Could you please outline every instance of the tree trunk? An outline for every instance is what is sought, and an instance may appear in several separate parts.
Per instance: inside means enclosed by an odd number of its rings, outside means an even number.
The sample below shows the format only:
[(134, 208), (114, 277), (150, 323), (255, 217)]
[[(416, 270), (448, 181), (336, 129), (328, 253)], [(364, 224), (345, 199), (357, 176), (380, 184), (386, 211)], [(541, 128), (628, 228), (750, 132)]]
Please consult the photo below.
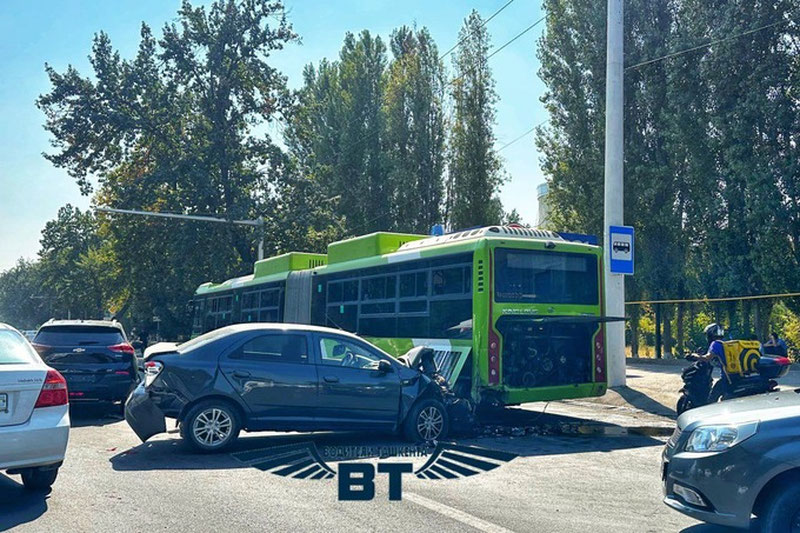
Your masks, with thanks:
[(762, 342), (765, 338), (761, 336), (761, 317), (760, 306), (757, 300), (753, 306), (754, 310), (754, 330), (756, 335)]
[(751, 320), (752, 306), (750, 300), (744, 300), (742, 303), (742, 321), (743, 335), (748, 338), (754, 333)]
[(726, 307), (728, 322), (728, 330), (735, 338), (740, 339), (744, 338), (738, 324), (736, 309), (737, 305), (737, 301), (730, 301), (726, 303)]
[(664, 355), (669, 358), (673, 355), (673, 344), (671, 320), (672, 318), (672, 304), (664, 304), (662, 314), (663, 328), (664, 336), (663, 334), (664, 351)]
[(676, 324), (677, 328), (676, 351), (678, 357), (682, 357), (685, 350), (684, 325), (684, 303), (678, 303), (677, 308), (677, 313)]
[(660, 359), (662, 356), (662, 348), (661, 325), (661, 309), (660, 304), (655, 304), (655, 358)]
[(639, 357), (639, 327), (640, 309), (638, 305), (632, 305), (630, 313), (630, 335), (631, 355), (634, 359)]
[(755, 312), (755, 328), (756, 334), (760, 340), (764, 340), (768, 337), (769, 331), (769, 320), (773, 305), (773, 302), (768, 300), (759, 300), (754, 304)]

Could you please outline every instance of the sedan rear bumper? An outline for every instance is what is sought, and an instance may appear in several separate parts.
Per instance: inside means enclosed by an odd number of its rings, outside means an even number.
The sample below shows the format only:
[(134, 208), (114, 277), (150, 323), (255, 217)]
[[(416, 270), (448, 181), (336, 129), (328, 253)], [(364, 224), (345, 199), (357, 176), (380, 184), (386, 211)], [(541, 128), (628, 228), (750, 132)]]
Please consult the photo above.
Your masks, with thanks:
[(157, 434), (166, 432), (166, 423), (164, 414), (154, 403), (150, 398), (149, 394), (145, 388), (143, 383), (140, 383), (129, 396), (125, 404), (125, 417), (126, 421), (131, 428), (143, 442)]
[(68, 441), (70, 421), (68, 405), (33, 409), (33, 413), (26, 423), (12, 426), (0, 427), (0, 470), (25, 468), (49, 465), (62, 462), (64, 458)]

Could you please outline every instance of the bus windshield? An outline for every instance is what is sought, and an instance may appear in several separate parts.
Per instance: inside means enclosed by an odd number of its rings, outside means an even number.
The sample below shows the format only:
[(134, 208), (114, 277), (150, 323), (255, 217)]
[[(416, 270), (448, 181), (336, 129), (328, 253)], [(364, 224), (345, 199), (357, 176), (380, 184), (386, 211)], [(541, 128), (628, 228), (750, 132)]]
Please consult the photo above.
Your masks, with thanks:
[(496, 273), (495, 278), (495, 300), (499, 302), (522, 303), (542, 303), (584, 305), (597, 305), (599, 296), (597, 261), (596, 256), (589, 254), (498, 248), (495, 252)]

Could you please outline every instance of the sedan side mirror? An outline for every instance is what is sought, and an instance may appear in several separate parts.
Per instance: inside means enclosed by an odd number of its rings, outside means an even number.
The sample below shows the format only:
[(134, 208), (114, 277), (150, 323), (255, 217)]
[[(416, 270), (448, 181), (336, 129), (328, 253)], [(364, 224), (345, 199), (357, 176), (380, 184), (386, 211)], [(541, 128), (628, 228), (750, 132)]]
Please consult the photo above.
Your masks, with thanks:
[(390, 362), (382, 359), (378, 361), (377, 370), (382, 373), (389, 373), (393, 372), (393, 367)]

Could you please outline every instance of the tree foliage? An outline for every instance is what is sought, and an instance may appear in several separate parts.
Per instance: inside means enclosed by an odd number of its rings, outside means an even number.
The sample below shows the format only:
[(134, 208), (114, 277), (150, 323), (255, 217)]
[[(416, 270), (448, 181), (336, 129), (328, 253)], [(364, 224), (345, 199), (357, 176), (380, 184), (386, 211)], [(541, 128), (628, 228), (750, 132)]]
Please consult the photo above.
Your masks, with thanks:
[[(216, 0), (204, 7), (183, 1), (175, 19), (156, 33), (146, 23), (141, 26), (139, 47), (133, 57), (124, 58), (103, 31), (95, 35), (90, 55), (91, 73), (83, 73), (71, 66), (62, 71), (45, 66), (52, 87), (35, 102), (44, 114), (53, 149), (44, 156), (55, 166), (66, 170), (84, 195), (92, 195), (94, 205), (125, 209), (215, 216), (230, 220), (263, 219), (263, 233), (233, 225), (87, 213), (66, 205), (44, 230), (38, 262), (23, 262), (0, 276), (0, 316), (19, 324), (35, 324), (47, 316), (99, 317), (114, 312), (141, 330), (151, 330), (158, 320), (161, 334), (172, 337), (188, 331), (190, 314), (187, 304), (199, 283), (250, 273), (262, 233), (267, 256), (294, 250), (324, 251), (328, 243), (347, 236), (381, 230), (424, 232), (447, 217), (453, 228), (500, 222), (503, 214), (497, 195), (502, 180), (492, 132), (496, 99), (487, 60), (489, 38), (476, 12), (466, 21), (455, 62), (457, 80), (450, 84), (437, 46), (427, 29), (403, 26), (392, 32), (388, 40), (367, 31), (346, 34), (338, 57), (305, 67), (301, 89), (288, 91), (286, 77), (272, 66), (272, 55), (298, 40), (279, 0)], [(15, 312), (7, 301), (25, 294), (25, 303)], [(285, 149), (272, 139), (281, 130)], [(455, 115), (447, 115), (451, 97)], [(448, 133), (454, 140), (448, 153)]]
[[(637, 275), (626, 284), (629, 299), (780, 293), (798, 285), (799, 256), (795, 230), (798, 210), (798, 99), (795, 91), (798, 72), (798, 27), (791, 15), (799, 8), (796, 0), (755, 1), (631, 0), (625, 8), (625, 222), (637, 228)], [(552, 223), (564, 229), (600, 233), (602, 226), (605, 50), (605, 4), (586, 0), (547, 0), (548, 30), (539, 44), (540, 74), (549, 88), (542, 99), (551, 116), (549, 127), (539, 129), (537, 140), (551, 193), (547, 200), (553, 205)], [(770, 303), (760, 303), (758, 333), (763, 335)], [(736, 305), (728, 307), (728, 322), (738, 322)], [(667, 324), (672, 311), (665, 309)], [(692, 52), (670, 55), (691, 48)]]
[(501, 204), (496, 194), (504, 180), (499, 159), (494, 149), (495, 139), (493, 131), (497, 98), (491, 73), (488, 63), (489, 35), (480, 15), (474, 9), (464, 22), (459, 34), (459, 46), (453, 58), (455, 77), (451, 84), (454, 114), (450, 145), (447, 196), (448, 221), (453, 229), (499, 224), (503, 215)]
[(364, 31), (357, 36), (347, 33), (337, 61), (321, 60), (317, 66), (309, 65), (304, 69), (304, 84), (297, 94), (298, 103), (286, 133), (286, 143), (301, 175), (315, 182), (344, 217), (341, 228), (348, 235), (380, 230), (393, 230), (427, 232), (433, 224), (442, 220), (445, 131), (444, 96), (444, 68), (438, 57), (438, 49), (426, 28), (416, 30), (402, 26), (393, 32), (389, 40), (392, 59), (388, 59), (387, 48), (382, 39)]
[[(46, 67), (53, 88), (36, 102), (46, 115), (46, 128), (52, 135), (55, 152), (45, 156), (57, 166), (67, 169), (86, 195), (96, 190), (96, 202), (114, 207), (221, 216), (230, 219), (269, 217), (268, 251), (277, 251), (281, 223), (274, 218), (275, 214), (287, 216), (276, 193), (293, 187), (289, 161), (263, 130), (290, 110), (291, 100), (284, 76), (269, 64), (270, 55), (296, 39), (279, 2), (264, 0), (220, 0), (207, 7), (195, 7), (184, 0), (176, 22), (166, 24), (159, 39), (143, 24), (138, 52), (131, 61), (122, 58), (104, 32), (96, 36), (90, 58), (94, 76), (86, 78), (71, 66), (63, 74)], [(187, 323), (186, 302), (199, 283), (251, 269), (257, 235), (238, 227), (128, 219), (102, 222), (127, 285), (132, 312), (146, 321), (156, 314), (168, 331), (185, 329)]]

